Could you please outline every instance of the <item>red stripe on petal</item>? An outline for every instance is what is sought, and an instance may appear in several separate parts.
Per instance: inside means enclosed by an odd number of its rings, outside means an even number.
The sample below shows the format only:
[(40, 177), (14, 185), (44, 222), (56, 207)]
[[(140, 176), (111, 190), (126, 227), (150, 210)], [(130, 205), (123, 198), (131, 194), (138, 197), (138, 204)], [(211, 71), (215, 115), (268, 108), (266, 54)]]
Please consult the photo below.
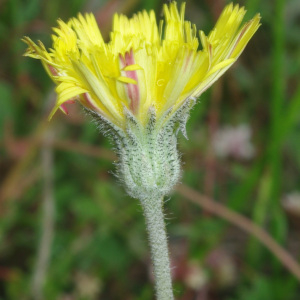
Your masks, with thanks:
[[(138, 83), (136, 84), (129, 83), (125, 83), (126, 85), (127, 93), (128, 97), (130, 100), (130, 104), (129, 106), (131, 111), (132, 111), (135, 115), (137, 111), (139, 106), (140, 98), (140, 93), (139, 89), (137, 72), (136, 70), (134, 71), (121, 71), (124, 72), (126, 77), (133, 79)], [(129, 51), (131, 52), (126, 52), (124, 58), (121, 54), (120, 56), (120, 60), (123, 68), (130, 65), (134, 65), (135, 64), (134, 55), (132, 50)]]
[(187, 56), (186, 61), (185, 59), (184, 72), (188, 71), (187, 70), (187, 68), (189, 64), (192, 54), (191, 50)]
[(88, 93), (84, 93), (83, 96), (83, 97), (85, 101), (87, 106), (92, 109), (97, 110), (97, 108), (93, 103), (89, 94)]
[(231, 56), (237, 46), (244, 35), (249, 27), (250, 27), (251, 23), (251, 21), (247, 23), (242, 30), (239, 35), (230, 53), (229, 57)]

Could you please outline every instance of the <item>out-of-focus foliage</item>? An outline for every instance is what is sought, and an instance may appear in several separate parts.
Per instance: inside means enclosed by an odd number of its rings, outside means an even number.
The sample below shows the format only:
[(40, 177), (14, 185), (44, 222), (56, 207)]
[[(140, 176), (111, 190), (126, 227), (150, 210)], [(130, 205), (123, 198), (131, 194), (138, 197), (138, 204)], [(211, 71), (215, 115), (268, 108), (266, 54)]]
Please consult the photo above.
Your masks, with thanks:
[[(93, 11), (107, 40), (112, 16), (115, 11), (131, 14), (142, 8), (154, 8), (160, 18), (162, 2), (149, 0), (71, 1), (4, 0), (0, 4), (0, 211), (0, 299), (79, 299), (138, 299), (147, 300), (154, 299), (147, 241), (141, 208), (136, 201), (125, 196), (121, 185), (112, 174), (114, 157), (111, 143), (103, 137), (78, 106), (70, 105), (69, 117), (58, 113), (49, 124), (46, 117), (55, 100), (53, 85), (38, 62), (21, 56), (26, 47), (20, 40), (25, 34), (50, 46), (50, 33), (58, 18), (66, 20), (78, 12)], [(182, 182), (248, 217), (265, 229), (299, 261), (300, 245), (300, 199), (295, 192), (299, 191), (300, 157), (300, 0), (237, 1), (248, 9), (248, 19), (258, 12), (262, 15), (262, 25), (238, 61), (213, 88), (204, 94), (192, 112), (187, 129), (189, 140), (180, 139), (179, 146), (183, 154), (183, 173)], [(176, 298), (184, 300), (196, 299), (219, 300), (298, 300), (300, 292), (299, 282), (280, 264), (276, 258), (255, 240), (236, 227), (190, 203), (179, 194), (175, 193), (166, 204), (171, 255), (173, 260)], [(187, 2), (186, 17), (208, 33), (220, 12), (227, 2), (222, 0), (193, 0)], [(48, 264), (39, 263), (41, 246), (45, 236), (50, 242)], [(45, 285), (39, 285), (35, 280), (38, 271), (45, 275)], [(241, 123), (247, 130), (233, 131), (222, 137), (225, 128), (240, 128)], [(249, 145), (254, 149), (249, 156), (242, 155)], [(49, 208), (43, 209), (44, 203), (54, 205), (54, 214)], [(214, 143), (217, 136), (223, 143)]]

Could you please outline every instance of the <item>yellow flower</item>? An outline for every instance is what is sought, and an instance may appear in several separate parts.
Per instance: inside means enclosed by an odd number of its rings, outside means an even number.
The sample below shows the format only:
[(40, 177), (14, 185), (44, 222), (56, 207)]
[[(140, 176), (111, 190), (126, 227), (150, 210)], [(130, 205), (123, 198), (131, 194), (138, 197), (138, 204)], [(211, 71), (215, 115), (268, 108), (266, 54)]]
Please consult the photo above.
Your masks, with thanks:
[(245, 9), (232, 4), (225, 7), (214, 29), (206, 36), (203, 31), (198, 32), (203, 49), (199, 50), (196, 26), (184, 20), (185, 3), (178, 12), (176, 1), (164, 6), (165, 22), (157, 23), (154, 11), (137, 13), (130, 19), (123, 15), (115, 14), (109, 42), (105, 44), (93, 14), (79, 15), (65, 23), (59, 19), (58, 28), (54, 28), (53, 47), (47, 51), (41, 42), (37, 45), (28, 37), (23, 38), (29, 47), (25, 55), (41, 60), (45, 69), (56, 84), (57, 102), (49, 117), (50, 119), (59, 107), (66, 112), (64, 104), (70, 100), (78, 100), (84, 107), (95, 112), (121, 128), (125, 126), (124, 108), (129, 109), (142, 124), (146, 123), (149, 108), (154, 107), (158, 118), (165, 112), (171, 109), (174, 113), (188, 98), (197, 98), (221, 76), (237, 59), (249, 41), (260, 25), (260, 16), (256, 15), (253, 19), (241, 26), (242, 21), (245, 14)]

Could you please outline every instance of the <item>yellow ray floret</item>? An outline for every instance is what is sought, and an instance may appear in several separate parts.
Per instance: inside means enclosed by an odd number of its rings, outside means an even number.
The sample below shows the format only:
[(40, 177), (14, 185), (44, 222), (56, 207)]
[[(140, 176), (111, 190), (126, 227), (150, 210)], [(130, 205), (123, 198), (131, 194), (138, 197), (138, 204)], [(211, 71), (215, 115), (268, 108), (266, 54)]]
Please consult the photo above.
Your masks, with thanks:
[[(58, 95), (57, 103), (50, 115), (50, 119), (58, 108), (62, 108), (65, 103), (71, 99), (76, 99), (87, 108), (94, 111), (120, 127), (124, 127), (125, 122), (124, 111), (125, 107), (131, 111), (142, 124), (146, 121), (147, 113), (150, 107), (155, 107), (158, 117), (171, 108), (175, 111), (190, 97), (198, 97), (218, 79), (237, 59), (260, 25), (260, 16), (256, 15), (253, 19), (241, 26), (246, 10), (241, 6), (230, 4), (225, 7), (213, 30), (207, 35), (201, 30), (198, 39), (196, 26), (184, 20), (185, 4), (178, 10), (176, 2), (164, 6), (165, 23), (157, 24), (154, 11), (137, 13), (131, 18), (121, 15), (115, 14), (109, 43), (105, 43), (93, 14), (79, 15), (68, 22), (58, 21), (58, 27), (53, 29), (55, 33), (52, 37), (53, 41), (53, 46), (48, 52), (42, 43), (36, 44), (29, 38), (25, 36), (24, 41), (29, 47), (24, 55), (41, 60), (44, 67), (57, 86), (56, 91)], [(202, 46), (199, 50), (199, 42)]]

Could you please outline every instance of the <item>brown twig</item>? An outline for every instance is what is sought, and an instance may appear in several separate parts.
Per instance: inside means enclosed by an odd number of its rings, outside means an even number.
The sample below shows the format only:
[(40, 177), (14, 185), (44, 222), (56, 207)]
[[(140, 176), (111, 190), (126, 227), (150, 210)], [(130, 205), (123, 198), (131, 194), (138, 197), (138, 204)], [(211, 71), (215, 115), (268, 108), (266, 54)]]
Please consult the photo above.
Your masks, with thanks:
[(0, 187), (0, 210), (2, 213), (5, 208), (5, 203), (7, 199), (11, 198), (14, 193), (14, 191), (19, 184), (20, 180), (26, 169), (30, 164), (35, 156), (37, 151), (39, 147), (40, 140), (44, 133), (47, 127), (49, 126), (47, 121), (43, 120), (38, 127), (33, 136), (32, 141), (22, 157), (16, 164), (9, 173), (3, 181), (2, 185)]
[(280, 260), (283, 265), (300, 281), (300, 266), (296, 260), (282, 247), (263, 229), (255, 224), (250, 220), (236, 212), (235, 212), (207, 197), (184, 185), (179, 185), (176, 189), (179, 193), (190, 201), (199, 205), (206, 210), (226, 220), (240, 228), (255, 237)]
[(53, 143), (53, 147), (57, 149), (80, 153), (88, 156), (106, 159), (112, 161), (116, 159), (116, 157), (113, 152), (107, 149), (98, 147), (96, 146), (90, 146), (77, 142), (64, 140), (64, 141), (59, 140), (61, 141), (54, 141)]
[[(272, 252), (284, 266), (300, 281), (300, 266), (296, 260), (282, 247), (264, 230), (242, 215), (229, 209), (221, 204), (216, 202), (192, 189), (184, 185), (181, 185), (176, 188), (177, 192), (190, 201), (195, 203), (211, 213), (220, 217), (235, 225), (255, 237), (268, 249)], [(53, 147), (62, 150), (79, 152), (85, 155), (111, 160), (115, 159), (115, 155), (103, 148), (97, 147), (93, 147), (79, 143), (67, 141), (53, 141)], [(12, 184), (17, 187), (18, 183), (16, 179), (10, 184), (10, 188), (13, 188)]]

